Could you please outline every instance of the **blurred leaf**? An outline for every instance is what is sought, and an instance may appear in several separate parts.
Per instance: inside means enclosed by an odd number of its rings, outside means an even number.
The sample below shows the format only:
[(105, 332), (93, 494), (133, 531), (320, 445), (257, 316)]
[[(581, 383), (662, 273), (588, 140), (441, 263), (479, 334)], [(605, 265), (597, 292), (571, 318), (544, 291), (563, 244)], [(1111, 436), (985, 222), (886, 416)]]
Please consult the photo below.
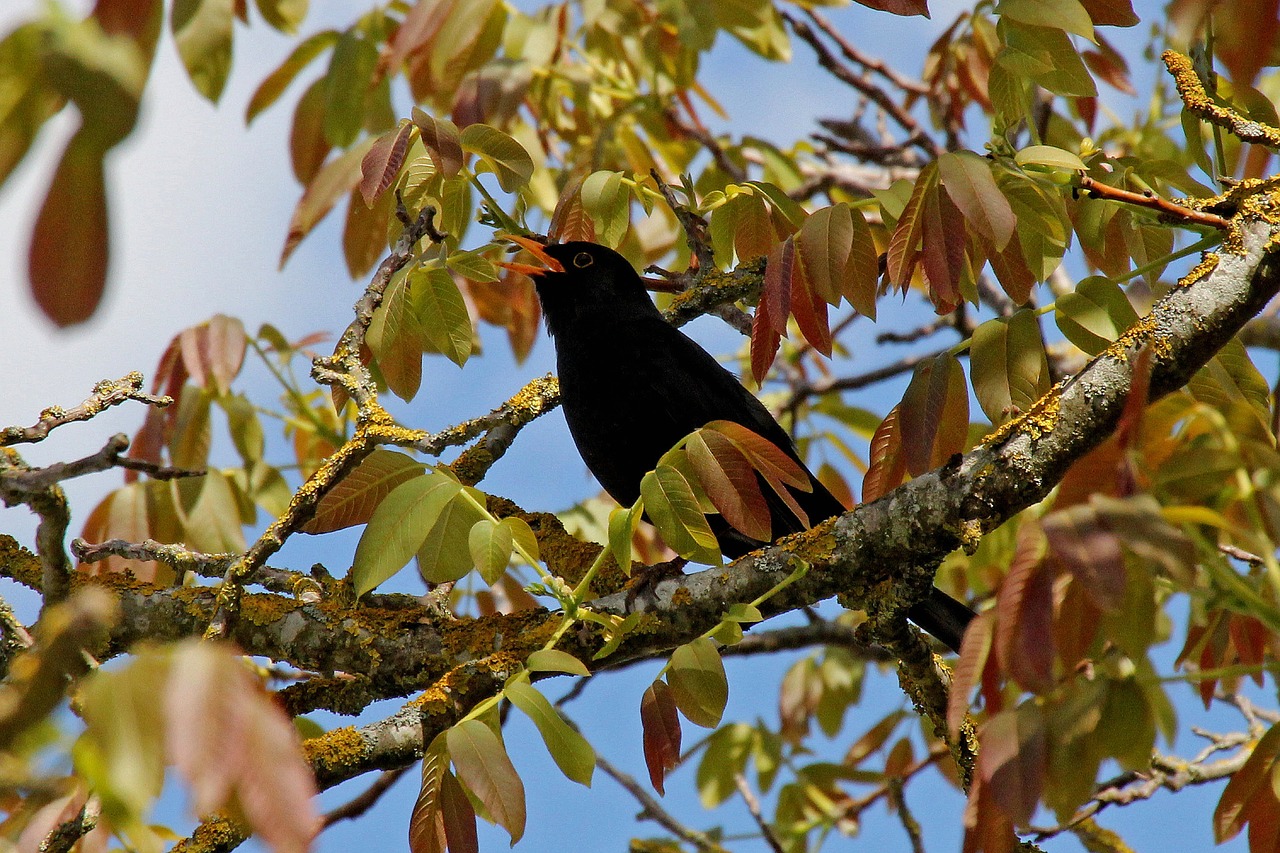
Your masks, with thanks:
[(190, 787), (193, 813), (208, 814), (230, 807), (246, 817), (251, 829), (273, 850), (306, 850), (320, 827), (314, 804), (317, 789), (311, 768), (304, 757), (294, 724), (237, 655), (226, 646), (188, 641), (176, 648), (163, 696), (166, 721), (166, 743), (169, 756)]
[(667, 670), (667, 679), (676, 705), (684, 716), (695, 724), (707, 728), (713, 728), (719, 724), (728, 698), (728, 685), (720, 655), (714, 643), (706, 638), (700, 638), (674, 649)]
[(1088, 12), (1078, 0), (1053, 0), (1047, 3), (1040, 0), (999, 0), (994, 10), (996, 14), (1027, 24), (1058, 29), (1084, 37), (1091, 40), (1096, 40), (1093, 29), (1093, 23)]
[(174, 0), (171, 11), (170, 24), (179, 54), (190, 78), (197, 90), (209, 100), (216, 103), (220, 97), (230, 71), (232, 46), (234, 9), (232, 0)]
[(566, 777), (585, 786), (590, 787), (595, 764), (595, 752), (584, 737), (568, 725), (542, 693), (524, 681), (514, 679), (503, 689), (504, 696), (529, 717), (537, 727), (550, 754)]
[(1272, 789), (1277, 756), (1280, 756), (1280, 723), (1273, 726), (1257, 741), (1244, 765), (1232, 775), (1222, 793), (1214, 813), (1214, 840), (1219, 844), (1237, 835), (1250, 818), (1251, 805), (1256, 801), (1267, 806), (1269, 810), (1274, 809), (1278, 796)]
[(392, 193), (384, 193), (375, 200), (372, 208), (366, 206), (358, 191), (353, 191), (348, 198), (347, 213), (343, 228), (342, 246), (348, 274), (353, 278), (358, 278), (367, 274), (388, 251), (387, 237), (394, 210), (395, 198)]
[(108, 264), (108, 210), (103, 171), (104, 150), (83, 132), (76, 132), (65, 149), (35, 223), (29, 250), (28, 271), (33, 296), (45, 315), (58, 326), (64, 327), (86, 321), (95, 312), (104, 291)]
[(284, 33), (292, 35), (305, 18), (308, 8), (308, 0), (256, 0), (256, 5), (263, 18), (274, 28)]
[(228, 394), (232, 380), (240, 373), (247, 348), (247, 337), (242, 323), (239, 319), (220, 314), (216, 314), (207, 321), (183, 330), (176, 338), (183, 364), (192, 383), (216, 395)]
[(1054, 686), (1053, 667), (1055, 650), (1052, 635), (1054, 573), (1046, 560), (1045, 537), (1035, 523), (1027, 522), (1019, 527), (1017, 549), (1008, 571), (999, 588), (996, 607), (997, 615), (995, 645), (1003, 671), (1025, 690), (1040, 694), (1046, 693)]
[[(340, 35), (336, 30), (323, 30), (308, 37), (299, 43), (285, 60), (262, 81), (252, 95), (246, 108), (245, 120), (248, 125), (263, 111), (274, 104), (302, 70), (325, 51), (337, 43)], [(307, 0), (283, 0), (282, 3), (305, 3)], [(259, 0), (260, 3), (273, 0)]]
[(978, 772), (1002, 810), (1016, 826), (1026, 826), (1037, 805), (1044, 783), (1047, 757), (1045, 726), (1036, 704), (1028, 702), (1016, 709), (1002, 712), (989, 719), (981, 730)]
[(1093, 603), (1103, 611), (1115, 611), (1123, 603), (1125, 591), (1125, 575), (1123, 557), (1117, 536), (1100, 523), (1095, 508), (1085, 505), (1078, 505), (1046, 515), (1043, 521), (1043, 529), (1048, 540), (1050, 557), (1058, 566), (1079, 578)]
[(524, 787), (509, 758), (501, 740), (485, 723), (474, 719), (462, 721), (447, 730), (446, 736), (449, 754), (459, 779), (484, 806), (494, 821), (507, 830), (514, 845), (523, 835), (526, 820)]
[(365, 121), (365, 102), (378, 61), (377, 48), (359, 29), (353, 28), (342, 34), (333, 50), (325, 78), (324, 137), (332, 147), (346, 148), (356, 140)]
[(360, 180), (360, 165), (373, 140), (369, 139), (357, 145), (323, 166), (309, 181), (293, 213), (279, 263), (282, 268), (302, 240), (329, 212), (338, 199), (348, 194)]
[(630, 190), (622, 184), (623, 173), (610, 171), (597, 171), (586, 177), (581, 186), (580, 195), (583, 210), (594, 223), (594, 240), (612, 248), (618, 248), (628, 229), (631, 197)]

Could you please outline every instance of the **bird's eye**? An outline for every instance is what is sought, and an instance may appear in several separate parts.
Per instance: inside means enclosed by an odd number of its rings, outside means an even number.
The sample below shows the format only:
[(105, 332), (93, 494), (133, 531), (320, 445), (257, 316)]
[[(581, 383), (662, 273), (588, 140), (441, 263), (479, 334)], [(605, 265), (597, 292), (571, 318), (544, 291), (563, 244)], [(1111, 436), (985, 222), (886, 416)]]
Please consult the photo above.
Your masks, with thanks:
[(576, 268), (586, 268), (592, 266), (594, 262), (594, 260), (590, 254), (586, 252), (580, 252), (574, 256), (573, 263)]

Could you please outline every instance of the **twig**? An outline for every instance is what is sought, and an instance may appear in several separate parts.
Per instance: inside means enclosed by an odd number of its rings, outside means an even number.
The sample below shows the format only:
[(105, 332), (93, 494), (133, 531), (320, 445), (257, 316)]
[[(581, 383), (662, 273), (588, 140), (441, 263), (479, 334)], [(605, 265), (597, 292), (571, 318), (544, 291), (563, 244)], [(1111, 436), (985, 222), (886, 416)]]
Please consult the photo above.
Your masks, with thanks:
[(389, 770), (383, 771), (368, 788), (351, 800), (324, 814), (321, 819), (322, 829), (326, 829), (339, 821), (360, 817), (376, 804), (378, 800), (412, 768), (412, 763)]
[(734, 778), (739, 791), (752, 817), (755, 821), (770, 849), (777, 853), (784, 853), (784, 847), (773, 831), (772, 827), (765, 821), (758, 800), (751, 789), (742, 773), (737, 773)]
[(674, 109), (668, 108), (664, 113), (664, 117), (682, 133), (698, 142), (707, 150), (718, 167), (735, 182), (742, 182), (747, 180), (747, 174), (743, 168), (731, 160), (717, 139), (703, 126), (684, 121)]
[(886, 785), (886, 796), (892, 807), (897, 813), (910, 842), (913, 853), (924, 853), (924, 848), (921, 827), (909, 809), (904, 796), (904, 780), (895, 778), (888, 781)]
[(815, 9), (810, 8), (805, 10), (810, 19), (839, 47), (842, 54), (849, 60), (883, 76), (899, 89), (908, 94), (926, 96), (930, 93), (929, 87), (923, 82), (911, 79), (901, 74), (879, 59), (867, 56), (841, 35), (829, 21)]
[(0, 492), (8, 504), (12, 505), (11, 499), (14, 495), (37, 492), (48, 488), (62, 481), (119, 467), (144, 472), (156, 479), (174, 479), (204, 475), (205, 471), (164, 466), (148, 461), (128, 458), (121, 455), (129, 448), (130, 440), (127, 435), (120, 433), (111, 437), (101, 450), (89, 456), (67, 463), (54, 463), (42, 468), (11, 470), (0, 475)]
[(1079, 189), (1090, 197), (1106, 199), (1155, 210), (1161, 215), (1161, 219), (1169, 222), (1208, 227), (1220, 230), (1227, 230), (1231, 227), (1229, 221), (1223, 217), (1212, 213), (1183, 206), (1150, 193), (1140, 193), (1110, 186), (1087, 176), (1080, 176), (1078, 180)]
[(855, 629), (839, 623), (820, 620), (804, 625), (765, 631), (753, 631), (747, 634), (737, 643), (720, 649), (722, 657), (743, 656), (788, 651), (815, 646), (836, 646), (844, 649), (860, 660), (888, 663), (894, 660), (883, 648), (869, 644), (862, 640)]
[(89, 420), (106, 409), (132, 399), (152, 406), (165, 407), (173, 403), (172, 397), (148, 395), (142, 391), (143, 375), (136, 370), (117, 380), (103, 380), (94, 386), (92, 396), (79, 405), (68, 410), (57, 406), (50, 407), (41, 412), (38, 422), (30, 427), (7, 427), (0, 431), (0, 447), (21, 443), (34, 443), (44, 440), (53, 429), (68, 423)]
[(673, 190), (661, 177), (654, 168), (650, 173), (656, 183), (661, 194), (681, 225), (685, 233), (687, 245), (697, 262), (698, 270), (705, 273), (716, 268), (708, 224), (704, 218), (679, 202)]
[(779, 410), (788, 412), (809, 397), (836, 391), (856, 390), (914, 370), (918, 364), (947, 352), (948, 347), (925, 354), (907, 357), (888, 365), (860, 374), (847, 377), (821, 380), (801, 385), (794, 390), (791, 397)]
[[(162, 543), (150, 538), (138, 543), (116, 539), (94, 544), (77, 537), (71, 543), (71, 553), (82, 563), (93, 563), (112, 557), (144, 561), (158, 561), (173, 568), (180, 573), (190, 571), (204, 577), (221, 578), (228, 567), (238, 559), (238, 554), (207, 554), (190, 550), (180, 545)], [(259, 584), (271, 590), (297, 596), (306, 602), (309, 596), (319, 600), (314, 590), (318, 583), (305, 574), (261, 565), (245, 582)]]
[(929, 159), (935, 159), (943, 153), (943, 149), (923, 131), (913, 117), (890, 97), (885, 91), (852, 71), (838, 60), (807, 23), (783, 11), (782, 16), (799, 38), (809, 44), (816, 54), (820, 65), (838, 79), (858, 91), (873, 102), (899, 125), (909, 136), (902, 145), (918, 147)]
[(95, 796), (89, 796), (77, 814), (72, 818), (56, 826), (41, 843), (39, 847), (39, 853), (68, 853), (80, 840), (97, 826), (101, 810), (101, 801)]
[(678, 821), (630, 775), (622, 771), (597, 753), (596, 765), (632, 795), (641, 805), (643, 809), (638, 818), (653, 820), (680, 839), (702, 851), (713, 853), (727, 853), (725, 849), (704, 833), (686, 826)]

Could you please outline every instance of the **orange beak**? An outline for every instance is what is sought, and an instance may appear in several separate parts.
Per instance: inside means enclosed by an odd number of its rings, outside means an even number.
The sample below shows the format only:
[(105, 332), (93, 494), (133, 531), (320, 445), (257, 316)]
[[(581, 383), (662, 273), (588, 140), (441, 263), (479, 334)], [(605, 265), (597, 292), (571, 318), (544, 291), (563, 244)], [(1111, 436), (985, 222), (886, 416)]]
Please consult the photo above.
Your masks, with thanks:
[(557, 260), (546, 253), (544, 245), (528, 237), (503, 233), (499, 233), (497, 237), (520, 246), (542, 263), (542, 267), (516, 262), (497, 262), (497, 265), (512, 271), (530, 276), (536, 275), (549, 271), (560, 273), (565, 271), (563, 265)]

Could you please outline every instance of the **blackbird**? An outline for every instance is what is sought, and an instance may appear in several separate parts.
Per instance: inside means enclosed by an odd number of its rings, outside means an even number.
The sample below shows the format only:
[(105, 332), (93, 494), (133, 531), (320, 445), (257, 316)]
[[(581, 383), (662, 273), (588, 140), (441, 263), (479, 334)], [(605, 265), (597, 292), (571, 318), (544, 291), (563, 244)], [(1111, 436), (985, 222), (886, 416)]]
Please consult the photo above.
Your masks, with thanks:
[[(804, 468), (788, 434), (758, 399), (712, 356), (662, 318), (635, 269), (617, 251), (583, 240), (544, 246), (528, 238), (509, 237), (546, 265), (503, 264), (533, 277), (549, 331), (554, 338), (563, 409), (576, 447), (601, 486), (624, 507), (638, 499), (642, 479), (682, 437), (716, 419), (733, 421), (769, 440)], [(909, 610), (910, 619), (957, 652), (966, 626), (975, 614), (967, 607), (934, 587), (929, 597)], [(813, 491), (792, 493), (812, 525), (845, 512), (843, 504), (806, 469)], [(735, 558), (764, 545), (729, 526), (720, 515), (708, 517), (725, 556)], [(773, 539), (805, 529), (805, 525), (770, 488), (763, 488), (771, 515)]]

